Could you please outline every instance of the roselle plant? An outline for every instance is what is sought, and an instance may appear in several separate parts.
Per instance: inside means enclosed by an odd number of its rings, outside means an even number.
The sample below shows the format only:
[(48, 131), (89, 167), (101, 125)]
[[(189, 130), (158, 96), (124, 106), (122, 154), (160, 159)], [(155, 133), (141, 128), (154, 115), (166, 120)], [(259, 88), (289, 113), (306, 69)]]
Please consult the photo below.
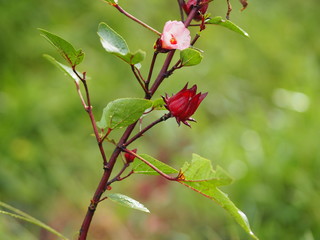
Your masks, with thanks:
[[(124, 180), (130, 181), (131, 177), (136, 174), (159, 175), (169, 181), (177, 182), (214, 201), (224, 208), (252, 238), (258, 239), (251, 230), (246, 215), (217, 187), (230, 184), (232, 180), (226, 172), (219, 166), (213, 169), (211, 161), (193, 153), (191, 162), (185, 162), (180, 169), (176, 169), (162, 162), (147, 154), (140, 153), (139, 149), (131, 149), (130, 145), (140, 139), (145, 133), (161, 123), (174, 118), (180, 127), (190, 127), (195, 121), (192, 117), (200, 105), (205, 99), (208, 93), (199, 92), (202, 83), (189, 87), (187, 81), (181, 83), (181, 90), (176, 93), (165, 93), (157, 91), (160, 85), (177, 70), (200, 64), (202, 59), (202, 51), (194, 46), (204, 30), (209, 29), (208, 25), (220, 25), (247, 37), (247, 33), (230, 21), (218, 16), (211, 17), (207, 11), (214, 2), (207, 0), (177, 0), (177, 7), (180, 11), (180, 20), (167, 20), (161, 33), (128, 13), (119, 5), (117, 0), (104, 0), (110, 5), (140, 25), (155, 33), (155, 44), (148, 47), (155, 50), (150, 64), (143, 63), (144, 66), (149, 66), (149, 70), (145, 77), (140, 70), (146, 53), (141, 50), (131, 52), (125, 40), (106, 23), (99, 23), (98, 33), (102, 45), (105, 51), (121, 59), (132, 72), (137, 82), (137, 87), (141, 88), (141, 98), (122, 98), (109, 102), (102, 112), (100, 120), (98, 122), (92, 111), (91, 93), (88, 86), (86, 72), (78, 72), (78, 65), (85, 59), (82, 50), (77, 50), (68, 42), (62, 38), (45, 30), (40, 29), (41, 33), (58, 51), (66, 62), (61, 63), (49, 55), (44, 56), (68, 75), (74, 81), (81, 103), (88, 114), (102, 159), (102, 176), (91, 200), (78, 235), (79, 240), (87, 239), (93, 217), (98, 205), (103, 201), (111, 200), (125, 206), (147, 212), (150, 211), (137, 201), (123, 194), (113, 193), (116, 188), (115, 183)], [(16, 211), (17, 216), (46, 228), (62, 238), (67, 239), (41, 222), (33, 219), (28, 215)], [(148, 124), (144, 124), (144, 117), (155, 111), (165, 112), (162, 116)], [(115, 131), (123, 131), (122, 136), (118, 139), (111, 139), (111, 133)], [(198, 33), (194, 36), (190, 35), (189, 27), (198, 28)], [(158, 63), (157, 58), (159, 54), (167, 55), (163, 63)], [(114, 167), (117, 161), (124, 166), (117, 173)], [(229, 0), (227, 0), (227, 19), (229, 19), (231, 8)], [(154, 73), (154, 67), (157, 63), (162, 65), (158, 73)], [(108, 157), (104, 148), (113, 148), (112, 154)], [(180, 56), (178, 62), (172, 62), (175, 54)], [(246, 0), (240, 0), (244, 9), (247, 5)], [(136, 130), (139, 124), (140, 129)]]

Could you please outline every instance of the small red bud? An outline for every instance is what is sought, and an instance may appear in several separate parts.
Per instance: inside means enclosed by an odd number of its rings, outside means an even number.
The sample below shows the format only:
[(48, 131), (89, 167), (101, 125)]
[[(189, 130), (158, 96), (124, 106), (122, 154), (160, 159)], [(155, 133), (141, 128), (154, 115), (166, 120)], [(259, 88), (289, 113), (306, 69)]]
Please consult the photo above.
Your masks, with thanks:
[[(130, 153), (126, 152), (124, 155), (126, 162), (129, 163), (133, 162), (135, 158), (135, 156)], [(132, 152), (136, 153), (137, 151), (137, 149), (133, 149)]]

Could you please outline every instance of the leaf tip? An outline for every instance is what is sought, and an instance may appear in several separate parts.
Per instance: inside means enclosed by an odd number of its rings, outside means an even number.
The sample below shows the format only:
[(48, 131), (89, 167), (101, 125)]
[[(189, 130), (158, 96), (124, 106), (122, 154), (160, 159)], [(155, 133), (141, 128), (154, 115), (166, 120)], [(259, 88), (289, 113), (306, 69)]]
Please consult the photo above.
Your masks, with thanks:
[(243, 35), (248, 38), (250, 38), (250, 36), (247, 32), (243, 31)]

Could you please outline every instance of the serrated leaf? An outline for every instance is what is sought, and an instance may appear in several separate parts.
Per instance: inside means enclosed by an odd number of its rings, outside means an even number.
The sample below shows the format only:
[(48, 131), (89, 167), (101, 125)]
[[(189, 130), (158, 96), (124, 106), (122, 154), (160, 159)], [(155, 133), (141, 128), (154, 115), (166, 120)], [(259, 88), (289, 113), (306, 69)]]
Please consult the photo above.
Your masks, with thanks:
[(60, 238), (66, 240), (68, 240), (68, 238), (67, 238), (49, 226), (41, 221), (18, 209), (10, 205), (0, 201), (0, 207), (1, 207), (10, 211), (12, 212), (10, 212), (2, 210), (0, 210), (0, 213), (8, 216), (12, 217), (31, 223), (40, 227), (54, 234)]
[(116, 32), (109, 26), (105, 23), (100, 23), (98, 29), (98, 35), (100, 36), (100, 40), (104, 49), (109, 53), (110, 53), (118, 57), (126, 62), (131, 65), (135, 65), (143, 61), (145, 57), (145, 52), (141, 50), (139, 50), (135, 53), (131, 53), (127, 44), (123, 37)]
[(228, 20), (224, 20), (221, 16), (216, 16), (216, 17), (206, 20), (205, 24), (212, 24), (219, 25), (225, 27), (229, 29), (246, 37), (249, 37), (249, 34), (241, 28), (232, 22)]
[(232, 179), (220, 166), (217, 166), (216, 170), (213, 170), (212, 165), (210, 160), (203, 158), (198, 155), (194, 154), (193, 158), (191, 163), (185, 162), (182, 168), (181, 167), (181, 171), (184, 177), (184, 181), (192, 181), (201, 185), (203, 182), (208, 183), (213, 186), (216, 186), (227, 185), (231, 184), (233, 180)]
[[(157, 168), (162, 172), (166, 174), (169, 174), (178, 173), (178, 170), (177, 170), (166, 164), (146, 154), (140, 154), (139, 156), (141, 157), (150, 163)], [(133, 163), (133, 169), (134, 173), (150, 175), (159, 175), (159, 173), (157, 172), (149, 166), (137, 158), (136, 159)]]
[(203, 158), (198, 155), (194, 154), (191, 163), (185, 163), (181, 170), (182, 175), (182, 179), (180, 183), (203, 195), (208, 198), (213, 200), (225, 209), (251, 237), (257, 240), (258, 239), (254, 234), (251, 229), (247, 218), (245, 214), (235, 206), (235, 205), (228, 197), (228, 196), (216, 187), (223, 185), (230, 184), (232, 180), (226, 173), (223, 169), (219, 167), (215, 170), (213, 170), (210, 160)]
[(202, 60), (203, 57), (199, 51), (191, 48), (188, 48), (180, 52), (180, 58), (182, 66), (193, 66), (199, 64)]
[(64, 59), (68, 62), (71, 67), (73, 67), (79, 64), (83, 61), (84, 55), (84, 54), (80, 48), (80, 50), (76, 50), (69, 42), (58, 36), (45, 30), (41, 29), (39, 29), (39, 30), (42, 34), (58, 51)]
[[(235, 206), (235, 204), (229, 199), (227, 195), (216, 187), (229, 184), (233, 181), (228, 174), (219, 166), (214, 170), (212, 167), (211, 161), (193, 153), (192, 163), (185, 163), (179, 171), (167, 165), (162, 166), (163, 163), (145, 154), (139, 156), (144, 160), (148, 162), (148, 164), (143, 161), (144, 165), (135, 160), (133, 170), (136, 173), (149, 174), (153, 175), (158, 174), (164, 176), (162, 173), (168, 174), (173, 173), (179, 173), (177, 178), (167, 178), (170, 180), (177, 181), (182, 184), (210, 199), (213, 200), (225, 209), (248, 234), (253, 238), (259, 240), (252, 231), (247, 218), (245, 214)], [(152, 168), (148, 166), (152, 164)], [(165, 170), (169, 167), (169, 171)]]
[(145, 110), (152, 106), (152, 101), (144, 99), (134, 98), (121, 98), (123, 99), (118, 99), (111, 102), (104, 108), (101, 120), (97, 122), (97, 126), (102, 129), (107, 128), (113, 129), (120, 128), (128, 126), (136, 121), (141, 117)]
[(110, 194), (106, 197), (112, 201), (123, 206), (134, 209), (149, 213), (151, 212), (144, 206), (144, 205), (137, 201), (125, 195), (117, 193), (113, 193), (115, 194)]
[(49, 55), (45, 54), (43, 56), (52, 63), (65, 73), (66, 75), (72, 78), (75, 82), (79, 83), (80, 80), (79, 79), (77, 76), (74, 72), (72, 68), (65, 65), (57, 61), (56, 59)]

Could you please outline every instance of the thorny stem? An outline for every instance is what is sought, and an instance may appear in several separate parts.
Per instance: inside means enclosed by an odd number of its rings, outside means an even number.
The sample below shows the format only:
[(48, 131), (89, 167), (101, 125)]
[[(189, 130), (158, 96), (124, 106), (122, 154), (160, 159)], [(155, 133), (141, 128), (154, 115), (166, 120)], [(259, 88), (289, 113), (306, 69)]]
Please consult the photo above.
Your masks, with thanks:
[(160, 36), (162, 34), (150, 26), (143, 22), (127, 12), (123, 9), (117, 4), (112, 5), (115, 7), (120, 11), (118, 12), (120, 12), (124, 14), (126, 16), (139, 24), (155, 33)]

